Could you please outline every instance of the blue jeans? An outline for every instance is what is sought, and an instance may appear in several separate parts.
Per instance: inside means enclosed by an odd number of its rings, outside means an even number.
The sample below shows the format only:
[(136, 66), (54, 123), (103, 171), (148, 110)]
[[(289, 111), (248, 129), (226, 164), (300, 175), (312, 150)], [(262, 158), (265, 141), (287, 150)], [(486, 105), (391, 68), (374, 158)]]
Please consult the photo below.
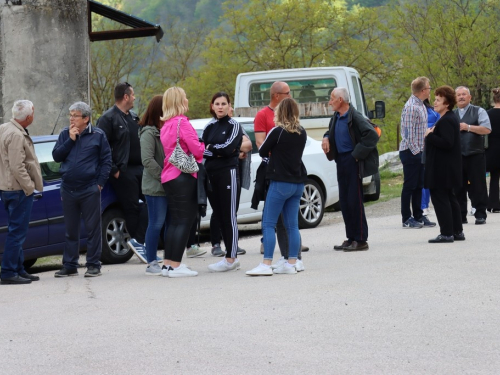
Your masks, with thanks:
[(424, 189), (426, 188), (422, 189), (422, 197), (421, 206), (422, 210), (423, 210), (429, 207), (430, 198), (430, 194), (429, 189)]
[(26, 196), (23, 190), (15, 191), (1, 191), (1, 197), (7, 213), (8, 231), (5, 243), (3, 256), (1, 265), (0, 278), (9, 278), (14, 277), (21, 273), (26, 272), (23, 265), (24, 259), (24, 255), (22, 247), (27, 235), (33, 202), (34, 195)]
[(282, 214), (284, 226), (288, 234), (289, 246), (289, 250), (288, 259), (296, 259), (300, 249), (300, 235), (298, 227), (298, 216), (300, 200), (304, 187), (304, 183), (289, 183), (285, 182), (271, 181), (266, 198), (262, 220), (262, 224), (264, 251), (264, 259), (268, 260), (272, 260), (275, 246), (276, 245), (275, 228), (280, 214)]
[(157, 251), (160, 233), (165, 224), (164, 235), (166, 235), (167, 227), (166, 223), (167, 213), (167, 200), (166, 196), (155, 196), (145, 195), (148, 212), (148, 226), (146, 232), (146, 253), (147, 262), (150, 263), (157, 259)]

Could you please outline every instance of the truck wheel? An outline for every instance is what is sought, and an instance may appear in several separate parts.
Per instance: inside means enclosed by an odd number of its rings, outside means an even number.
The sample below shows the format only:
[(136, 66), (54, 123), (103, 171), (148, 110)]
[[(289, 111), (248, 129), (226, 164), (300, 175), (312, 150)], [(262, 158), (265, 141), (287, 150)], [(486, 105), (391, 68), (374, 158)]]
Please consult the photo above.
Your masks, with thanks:
[(376, 184), (375, 185), (375, 193), (371, 194), (364, 195), (364, 201), (367, 202), (375, 201), (379, 200), (381, 187), (380, 174), (376, 173), (373, 177), (372, 183)]
[(113, 209), (106, 210), (102, 216), (102, 247), (101, 262), (108, 264), (114, 264), (123, 263), (129, 260), (133, 256), (133, 252), (128, 248), (127, 241), (131, 238), (127, 231), (124, 216), (121, 210), (114, 208)]
[(304, 190), (300, 200), (299, 215), (299, 228), (304, 229), (309, 228), (313, 228), (319, 225), (323, 217), (325, 208), (325, 200), (323, 192), (321, 188), (317, 182), (309, 178), (304, 186)]

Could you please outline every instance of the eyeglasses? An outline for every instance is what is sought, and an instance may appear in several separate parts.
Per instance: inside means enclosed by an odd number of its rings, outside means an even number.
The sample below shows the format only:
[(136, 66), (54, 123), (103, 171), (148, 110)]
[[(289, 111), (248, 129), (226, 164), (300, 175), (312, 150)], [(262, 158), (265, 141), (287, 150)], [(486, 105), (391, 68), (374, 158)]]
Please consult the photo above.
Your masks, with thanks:
[(431, 87), (427, 87), (422, 90), (428, 90), (426, 89), (430, 90), (433, 88)]
[(72, 114), (68, 115), (69, 120), (70, 119), (75, 118), (84, 118), (88, 116), (83, 115), (79, 115)]

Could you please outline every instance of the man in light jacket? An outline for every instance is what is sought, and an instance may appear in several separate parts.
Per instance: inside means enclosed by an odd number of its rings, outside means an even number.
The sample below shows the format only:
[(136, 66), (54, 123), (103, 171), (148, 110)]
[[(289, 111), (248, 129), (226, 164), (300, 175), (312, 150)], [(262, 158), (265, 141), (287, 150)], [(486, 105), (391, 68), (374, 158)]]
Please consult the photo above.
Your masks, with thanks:
[(0, 126), (0, 189), (1, 199), (7, 212), (8, 232), (5, 242), (0, 274), (1, 284), (27, 284), (39, 280), (39, 276), (29, 275), (23, 267), (24, 257), (22, 246), (26, 238), (33, 202), (35, 190), (43, 191), (43, 182), (39, 163), (35, 153), (33, 142), (28, 133), (27, 128), (33, 122), (34, 110), (33, 102), (26, 100), (17, 100), (12, 109), (13, 118), (8, 122)]

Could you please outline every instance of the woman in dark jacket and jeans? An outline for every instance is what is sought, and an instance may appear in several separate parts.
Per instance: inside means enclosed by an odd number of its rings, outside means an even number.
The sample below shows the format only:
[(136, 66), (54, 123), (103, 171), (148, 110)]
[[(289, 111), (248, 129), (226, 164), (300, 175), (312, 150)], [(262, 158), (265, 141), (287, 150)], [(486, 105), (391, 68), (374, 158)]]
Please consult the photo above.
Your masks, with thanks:
[(161, 230), (164, 226), (166, 220), (167, 208), (167, 202), (164, 190), (161, 183), (161, 173), (165, 156), (163, 148), (160, 139), (160, 130), (164, 123), (160, 119), (162, 112), (162, 95), (157, 95), (152, 98), (145, 113), (139, 123), (139, 134), (141, 150), (141, 160), (144, 167), (141, 188), (146, 200), (148, 211), (148, 225), (145, 236), (146, 252), (144, 253), (137, 251), (133, 246), (132, 249), (141, 261), (149, 263), (146, 269), (146, 275), (161, 275), (161, 266), (157, 263), (162, 261), (157, 255), (157, 249)]
[(425, 134), (425, 151), (426, 149), (424, 180), (424, 187), (429, 189), (441, 232), (436, 238), (430, 239), (429, 243), (453, 242), (457, 240), (466, 240), (463, 232), (461, 210), (453, 189), (459, 188), (462, 183), (462, 161), (460, 139), (460, 123), (458, 117), (452, 110), (456, 103), (455, 91), (450, 86), (441, 86), (435, 90), (434, 110), (440, 114), (440, 118), (433, 127), (428, 129)]
[[(269, 276), (275, 274), (297, 274), (296, 263), (300, 247), (300, 235), (298, 227), (298, 216), (300, 200), (307, 177), (307, 172), (302, 162), (302, 157), (307, 139), (306, 130), (300, 126), (298, 104), (291, 98), (286, 98), (275, 108), (275, 127), (268, 134), (258, 153), (262, 157), (269, 157), (266, 176), (270, 183), (266, 198), (262, 220), (263, 241), (264, 249), (264, 261), (255, 268), (245, 273), (251, 276)], [(288, 235), (289, 249), (289, 256), (287, 261), (273, 271), (271, 267), (276, 240), (275, 229), (280, 213), (283, 217), (283, 222)]]
[(240, 149), (243, 133), (240, 124), (229, 116), (230, 101), (228, 95), (223, 92), (218, 92), (212, 97), (210, 111), (214, 117), (205, 127), (202, 137), (206, 147), (204, 154), (206, 169), (212, 189), (208, 196), (212, 208), (219, 221), (223, 238), (227, 251), (224, 260), (208, 266), (210, 272), (222, 272), (240, 269), (240, 264), (237, 258), (238, 242), (237, 209), (240, 191), (239, 160)]

